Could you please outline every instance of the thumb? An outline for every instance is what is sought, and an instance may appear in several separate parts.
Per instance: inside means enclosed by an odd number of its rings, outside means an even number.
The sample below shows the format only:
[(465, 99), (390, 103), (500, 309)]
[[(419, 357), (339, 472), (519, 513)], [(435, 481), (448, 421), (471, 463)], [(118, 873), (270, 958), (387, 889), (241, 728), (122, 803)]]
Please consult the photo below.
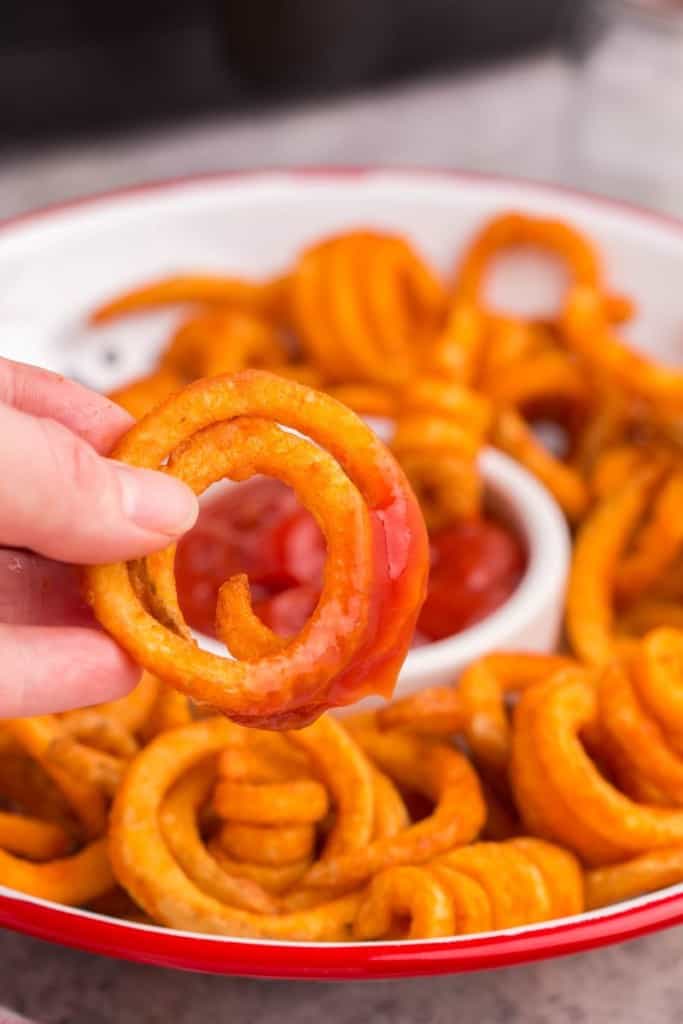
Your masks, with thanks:
[(55, 420), (34, 417), (0, 404), (0, 545), (25, 547), (53, 559), (84, 564), (129, 560), (166, 546), (190, 528), (196, 519), (198, 506), (195, 494), (183, 483), (161, 472), (131, 467), (98, 455), (94, 448)]

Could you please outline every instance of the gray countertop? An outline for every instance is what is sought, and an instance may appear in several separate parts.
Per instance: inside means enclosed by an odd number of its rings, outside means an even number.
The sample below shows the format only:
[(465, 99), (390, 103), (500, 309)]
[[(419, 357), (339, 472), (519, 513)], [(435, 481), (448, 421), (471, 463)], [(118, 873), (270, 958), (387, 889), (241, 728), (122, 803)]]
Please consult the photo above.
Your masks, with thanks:
[(254, 981), (185, 974), (97, 958), (9, 934), (0, 934), (0, 999), (13, 1009), (47, 1024), (205, 1024), (320, 1024), (450, 1024), (455, 1020), (480, 1024), (655, 1024), (668, 1024), (681, 1019), (680, 972), (680, 932), (672, 931), (589, 954), (496, 972), (405, 981), (330, 984)]
[[(212, 118), (139, 135), (0, 155), (0, 218), (71, 197), (156, 178), (233, 168), (291, 166), (299, 164), (367, 163), (451, 166), (570, 183), (575, 180), (567, 144), (572, 108), (572, 74), (560, 60), (550, 57), (499, 69), (496, 73), (437, 79), (336, 102), (250, 118)], [(0, 1002), (47, 1024), (112, 1024), (119, 1021), (184, 1024), (223, 1020), (257, 1024), (286, 1021), (296, 1024), (325, 1020), (332, 1024), (406, 1024), (454, 1020), (538, 1024), (614, 1021), (661, 1023), (680, 1020), (680, 933), (671, 931), (588, 955), (487, 974), (414, 981), (340, 985), (253, 982), (182, 974), (96, 958), (7, 933), (0, 935)]]

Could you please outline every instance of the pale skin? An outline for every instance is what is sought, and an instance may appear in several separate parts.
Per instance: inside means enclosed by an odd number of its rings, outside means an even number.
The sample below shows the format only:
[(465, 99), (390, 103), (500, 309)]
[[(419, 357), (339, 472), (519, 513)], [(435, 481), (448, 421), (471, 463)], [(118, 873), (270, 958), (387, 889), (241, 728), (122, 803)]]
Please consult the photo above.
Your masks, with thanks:
[(81, 594), (79, 565), (132, 559), (166, 546), (192, 527), (198, 511), (196, 497), (184, 484), (160, 473), (123, 466), (106, 457), (119, 437), (133, 424), (129, 415), (107, 399), (75, 383), (35, 367), (0, 359), (0, 719), (53, 712), (119, 698), (132, 690), (141, 673), (116, 643), (97, 626)]

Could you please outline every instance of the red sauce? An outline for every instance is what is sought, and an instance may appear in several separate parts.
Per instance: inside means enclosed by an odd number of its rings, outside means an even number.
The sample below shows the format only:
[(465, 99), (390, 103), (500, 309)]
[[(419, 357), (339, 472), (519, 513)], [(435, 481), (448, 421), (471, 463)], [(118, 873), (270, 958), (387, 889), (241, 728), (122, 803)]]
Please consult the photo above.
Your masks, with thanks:
[[(250, 580), (255, 611), (275, 632), (288, 637), (298, 633), (316, 605), (325, 559), (325, 540), (311, 515), (299, 505), (292, 492), (276, 480), (257, 478), (204, 502), (196, 527), (179, 543), (175, 565), (179, 599), (184, 616), (192, 627), (211, 636), (214, 632), (214, 614), (220, 585), (235, 573), (246, 573)], [(485, 518), (459, 522), (431, 537), (431, 565), (427, 595), (418, 619), (414, 643), (430, 642), (460, 632), (492, 613), (510, 597), (524, 575), (526, 558), (523, 544), (514, 532), (494, 520)], [(378, 675), (391, 674), (397, 652), (403, 650), (406, 637), (392, 635), (392, 617), (401, 597), (401, 584), (408, 577), (403, 539), (395, 523), (404, 523), (408, 509), (391, 507), (372, 513), (375, 542), (383, 578), (377, 581), (376, 621), (369, 633), (388, 637), (371, 666), (365, 666), (364, 676), (371, 671), (375, 684)], [(341, 693), (354, 675), (365, 652), (360, 652), (335, 685)]]
[(524, 573), (526, 560), (524, 549), (518, 537), (506, 527), (490, 519), (462, 520), (438, 533), (430, 539), (431, 563), (427, 597), (418, 619), (418, 630), (429, 640), (438, 640), (462, 631), (488, 616), (505, 602), (517, 587)]

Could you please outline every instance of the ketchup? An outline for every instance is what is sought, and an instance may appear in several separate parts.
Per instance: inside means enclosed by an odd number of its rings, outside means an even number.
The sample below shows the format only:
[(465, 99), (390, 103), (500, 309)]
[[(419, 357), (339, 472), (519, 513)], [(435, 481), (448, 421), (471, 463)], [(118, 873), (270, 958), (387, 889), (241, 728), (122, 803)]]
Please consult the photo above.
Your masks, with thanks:
[[(312, 516), (300, 506), (292, 491), (278, 481), (267, 478), (255, 478), (203, 503), (197, 525), (179, 542), (176, 558), (176, 578), (180, 605), (187, 622), (199, 631), (213, 636), (216, 601), (221, 583), (239, 572), (249, 577), (255, 611), (269, 627), (282, 636), (295, 636), (314, 610), (321, 587), (325, 558), (325, 541)], [(517, 535), (506, 526), (489, 518), (458, 521), (430, 538), (431, 564), (427, 596), (418, 619), (415, 643), (435, 641), (460, 632), (491, 614), (510, 597), (524, 575), (526, 560), (524, 547)]]
[(516, 534), (496, 521), (484, 518), (462, 520), (440, 531), (430, 539), (431, 563), (427, 596), (418, 620), (418, 630), (428, 640), (438, 640), (462, 631), (487, 617), (509, 598), (518, 585), (525, 571), (526, 558), (524, 549)]

